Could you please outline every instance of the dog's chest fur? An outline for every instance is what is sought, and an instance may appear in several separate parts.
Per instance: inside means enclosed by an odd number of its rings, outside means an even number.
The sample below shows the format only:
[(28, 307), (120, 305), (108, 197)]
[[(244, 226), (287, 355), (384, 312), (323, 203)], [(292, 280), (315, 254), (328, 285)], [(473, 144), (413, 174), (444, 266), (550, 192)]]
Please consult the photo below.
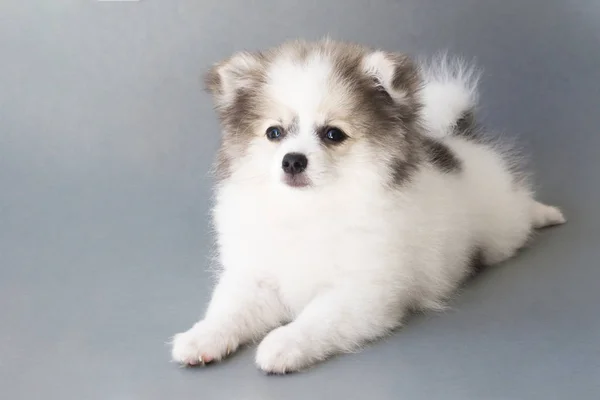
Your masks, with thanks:
[[(397, 242), (401, 229), (396, 223), (396, 232), (388, 232), (389, 218), (400, 219), (391, 206), (392, 199), (376, 195), (367, 190), (361, 194), (345, 191), (340, 188), (328, 192), (306, 193), (274, 190), (263, 187), (230, 186), (222, 189), (217, 196), (217, 204), (214, 211), (221, 260), (225, 269), (235, 267), (255, 276), (262, 276), (266, 282), (275, 286), (285, 303), (293, 311), (299, 311), (319, 292), (333, 285), (343, 285), (345, 280), (368, 279), (377, 279), (378, 271), (371, 267), (373, 255), (389, 254), (392, 242)], [(396, 246), (395, 252), (399, 251), (401, 246)]]

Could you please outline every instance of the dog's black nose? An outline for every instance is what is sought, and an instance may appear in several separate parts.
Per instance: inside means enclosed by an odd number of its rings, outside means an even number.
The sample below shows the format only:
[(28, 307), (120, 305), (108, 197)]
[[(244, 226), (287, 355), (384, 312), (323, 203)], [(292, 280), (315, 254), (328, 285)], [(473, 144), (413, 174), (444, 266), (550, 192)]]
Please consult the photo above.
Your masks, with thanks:
[(298, 153), (288, 153), (283, 157), (282, 164), (282, 168), (284, 171), (286, 173), (294, 175), (303, 172), (306, 168), (308, 163), (308, 159), (304, 154)]

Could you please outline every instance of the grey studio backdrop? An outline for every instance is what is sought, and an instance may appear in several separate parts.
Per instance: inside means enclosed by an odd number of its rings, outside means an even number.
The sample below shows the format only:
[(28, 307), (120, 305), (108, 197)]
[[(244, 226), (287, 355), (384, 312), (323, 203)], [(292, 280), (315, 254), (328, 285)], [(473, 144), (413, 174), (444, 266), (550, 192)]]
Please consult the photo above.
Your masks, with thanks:
[[(291, 1), (142, 0), (135, 2), (1, 0), (0, 5), (0, 397), (7, 399), (164, 399), (187, 398), (224, 399), (597, 399), (600, 394), (600, 262), (600, 201), (600, 3), (593, 0), (520, 0)], [(562, 206), (570, 223), (541, 233), (532, 247), (505, 264), (485, 272), (464, 288), (446, 313), (415, 316), (403, 330), (355, 355), (338, 357), (307, 372), (284, 377), (265, 377), (253, 367), (253, 346), (224, 362), (204, 369), (182, 369), (169, 362), (169, 348), (164, 344), (172, 334), (188, 328), (203, 312), (213, 282), (207, 270), (211, 239), (208, 221), (211, 178), (207, 175), (220, 134), (208, 95), (202, 91), (200, 76), (208, 66), (238, 50), (263, 48), (297, 36), (312, 39), (325, 35), (419, 55), (445, 49), (476, 61), (483, 69), (481, 114), (487, 125), (510, 139), (517, 138), (531, 155), (541, 200)]]

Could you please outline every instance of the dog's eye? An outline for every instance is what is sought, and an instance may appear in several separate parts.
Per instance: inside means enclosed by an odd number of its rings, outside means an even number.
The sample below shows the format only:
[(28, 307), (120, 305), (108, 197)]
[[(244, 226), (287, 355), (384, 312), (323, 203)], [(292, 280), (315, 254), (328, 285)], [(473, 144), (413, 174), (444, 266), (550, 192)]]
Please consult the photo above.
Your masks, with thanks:
[(330, 142), (339, 143), (343, 141), (347, 138), (347, 136), (344, 132), (337, 128), (328, 128), (325, 132), (324, 139)]
[(269, 127), (266, 131), (266, 135), (269, 140), (276, 140), (280, 139), (283, 135), (283, 131), (281, 127), (272, 126), (274, 127)]

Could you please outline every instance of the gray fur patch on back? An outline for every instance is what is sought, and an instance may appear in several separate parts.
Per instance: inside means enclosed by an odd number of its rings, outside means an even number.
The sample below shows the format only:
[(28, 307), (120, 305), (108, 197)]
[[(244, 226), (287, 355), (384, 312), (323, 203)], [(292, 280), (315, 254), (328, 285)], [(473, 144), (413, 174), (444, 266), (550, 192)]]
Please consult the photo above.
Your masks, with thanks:
[(423, 147), (428, 160), (430, 162), (439, 170), (444, 173), (453, 173), (460, 172), (462, 165), (461, 161), (447, 145), (437, 140), (427, 137), (423, 137)]
[(453, 131), (453, 135), (462, 137), (470, 139), (478, 139), (480, 134), (480, 128), (477, 122), (473, 111), (468, 111), (463, 114), (457, 121)]
[(516, 144), (506, 140), (501, 141), (491, 135), (485, 128), (476, 118), (472, 110), (465, 113), (461, 117), (456, 123), (453, 131), (453, 135), (489, 148), (500, 155), (507, 169), (511, 174), (514, 184), (519, 187), (530, 187), (531, 185), (526, 159)]

